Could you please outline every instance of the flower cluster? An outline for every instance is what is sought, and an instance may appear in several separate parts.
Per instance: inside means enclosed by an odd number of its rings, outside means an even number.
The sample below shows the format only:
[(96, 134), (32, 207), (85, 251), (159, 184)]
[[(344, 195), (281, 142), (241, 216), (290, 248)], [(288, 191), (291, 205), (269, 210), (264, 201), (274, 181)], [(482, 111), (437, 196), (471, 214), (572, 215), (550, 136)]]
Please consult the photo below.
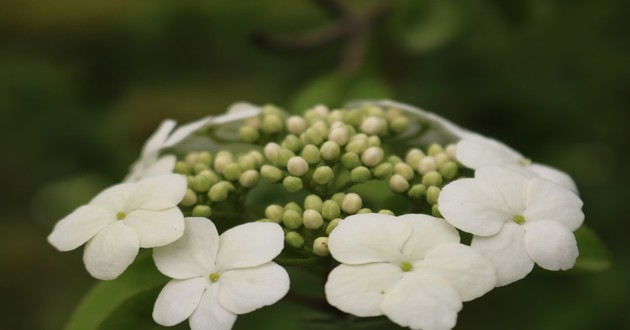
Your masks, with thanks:
[[(494, 288), (522, 279), (537, 265), (548, 270), (572, 269), (578, 255), (574, 232), (584, 220), (576, 185), (565, 172), (532, 162), (505, 145), (462, 128), (430, 112), (390, 100), (354, 102), (336, 110), (320, 105), (294, 116), (274, 106), (259, 107), (245, 103), (235, 104), (224, 116), (208, 117), (177, 128), (173, 120), (165, 120), (144, 146), (140, 159), (135, 162), (124, 182), (107, 189), (57, 223), (48, 241), (60, 251), (73, 250), (84, 244), (84, 262), (89, 273), (98, 279), (113, 280), (125, 271), (142, 248), (151, 249), (157, 270), (172, 279), (164, 286), (153, 307), (153, 320), (163, 326), (173, 326), (188, 319), (191, 329), (231, 329), (238, 316), (278, 302), (288, 293), (290, 280), (286, 267), (303, 267), (325, 275), (324, 293), (327, 303), (337, 308), (329, 316), (384, 317), (399, 325), (415, 329), (452, 329), (464, 302), (480, 297)], [(464, 245), (459, 232), (471, 234), (472, 240)]]

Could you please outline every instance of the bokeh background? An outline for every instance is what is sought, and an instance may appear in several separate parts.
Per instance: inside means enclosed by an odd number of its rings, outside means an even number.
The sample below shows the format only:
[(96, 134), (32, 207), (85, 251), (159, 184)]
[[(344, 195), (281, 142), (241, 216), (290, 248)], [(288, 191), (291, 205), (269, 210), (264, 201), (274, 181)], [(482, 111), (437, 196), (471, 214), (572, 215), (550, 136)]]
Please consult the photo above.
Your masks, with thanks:
[(630, 329), (630, 258), (628, 236), (630, 109), (630, 3), (622, 0), (400, 0), (396, 1), (248, 0), (178, 1), (163, 0), (55, 1), (0, 1), (0, 207), (0, 329), (60, 329), (84, 293), (96, 282), (83, 269), (80, 250), (59, 254), (44, 240), (56, 221), (105, 187), (121, 180), (146, 139), (163, 118), (173, 118), (182, 123), (225, 110), (232, 102), (244, 100), (259, 104), (271, 103), (297, 111), (321, 101), (337, 107), (348, 99), (390, 97), (434, 111), (463, 126), (500, 139), (535, 160), (561, 168), (572, 175), (580, 187), (587, 223), (609, 247), (612, 265), (608, 271), (553, 273), (537, 270), (525, 280), (494, 291), (464, 306), (457, 329)]

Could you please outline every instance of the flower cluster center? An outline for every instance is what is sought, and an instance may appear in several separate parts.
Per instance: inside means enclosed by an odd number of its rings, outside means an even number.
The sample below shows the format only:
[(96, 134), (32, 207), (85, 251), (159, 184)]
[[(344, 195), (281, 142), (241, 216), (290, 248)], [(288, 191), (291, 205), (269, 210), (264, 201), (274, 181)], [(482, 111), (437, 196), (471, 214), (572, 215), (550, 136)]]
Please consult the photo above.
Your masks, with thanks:
[(521, 215), (514, 215), (513, 220), (516, 223), (520, 225), (524, 224), (525, 222), (525, 218)]
[(213, 273), (209, 275), (209, 278), (213, 283), (219, 280), (220, 276), (220, 274), (218, 273)]
[(403, 262), (400, 266), (403, 272), (407, 272), (412, 270), (413, 269), (413, 265), (411, 263), (407, 262)]
[(123, 212), (118, 212), (116, 216), (118, 220), (122, 220), (125, 219), (127, 214)]

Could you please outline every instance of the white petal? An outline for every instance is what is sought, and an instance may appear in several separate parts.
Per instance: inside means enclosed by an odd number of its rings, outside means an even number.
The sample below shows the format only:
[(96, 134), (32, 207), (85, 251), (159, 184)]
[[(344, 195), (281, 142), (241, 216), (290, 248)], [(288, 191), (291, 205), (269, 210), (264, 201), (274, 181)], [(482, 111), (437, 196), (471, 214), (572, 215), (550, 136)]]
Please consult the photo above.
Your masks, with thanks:
[(424, 273), (416, 273), (412, 271), (405, 273), (402, 279), (386, 296), (382, 304), (382, 309), (385, 315), (398, 325), (409, 327), (413, 329), (434, 330), (451, 329), (455, 326), (458, 312), (462, 307), (462, 303), (458, 293), (450, 284), (436, 276)]
[(529, 168), (534, 172), (544, 178), (552, 181), (561, 185), (578, 194), (577, 186), (573, 179), (566, 173), (552, 167), (537, 163), (533, 163)]
[(159, 324), (165, 326), (173, 326), (189, 318), (199, 304), (203, 293), (210, 284), (210, 280), (206, 277), (198, 277), (184, 280), (172, 280), (166, 284), (160, 293), (155, 303), (152, 315), (154, 320)]
[(523, 278), (532, 270), (534, 263), (529, 256), (525, 246), (524, 228), (514, 222), (510, 222), (505, 224), (500, 232), (493, 236), (486, 237), (474, 236), (470, 246), (478, 251), (494, 265), (496, 270), (497, 282), (496, 286), (503, 286), (511, 283)]
[(388, 263), (371, 263), (363, 265), (347, 265), (343, 264), (338, 266), (331, 271), (325, 286), (326, 299), (330, 304), (343, 311), (361, 317), (379, 316), (383, 314), (381, 307), (384, 298), (397, 283), (401, 280), (403, 272), (399, 266)]
[(234, 227), (226, 231), (220, 236), (219, 251), (217, 255), (216, 263), (217, 269), (221, 272), (236, 268), (253, 267), (261, 265), (270, 261), (280, 254), (284, 246), (284, 234), (281, 227), (274, 223), (253, 222)]
[(584, 215), (581, 209), (583, 203), (579, 197), (571, 191), (563, 186), (542, 178), (533, 178), (529, 184), (528, 195), (527, 208), (524, 216), (526, 221), (550, 220), (558, 222), (565, 226), (569, 231), (574, 231), (582, 225), (584, 219)]
[(503, 197), (504, 203), (511, 212), (512, 217), (517, 214), (521, 215), (526, 207), (528, 183), (530, 179), (528, 175), (519, 170), (500, 166), (487, 166), (475, 171), (475, 178), (483, 181), (495, 187)]
[(252, 104), (244, 102), (239, 102), (230, 106), (226, 114), (221, 115), (216, 117), (212, 119), (211, 124), (214, 125), (220, 125), (241, 120), (252, 117), (258, 116), (261, 112), (261, 108)]
[(374, 262), (390, 262), (397, 263), (405, 261), (402, 255), (402, 248), (404, 244), (410, 236), (412, 230), (409, 224), (404, 221), (397, 221), (395, 217), (387, 215), (372, 213), (349, 216), (344, 220), (331, 232), (328, 242), (328, 247), (332, 256), (338, 261), (344, 263), (353, 265)]
[(418, 268), (418, 271), (425, 271), (434, 272), (445, 280), (457, 290), (462, 300), (467, 301), (478, 298), (488, 292), (495, 287), (496, 281), (495, 269), (491, 262), (484, 257), (477, 251), (470, 247), (459, 243), (441, 244), (435, 248), (422, 260), (413, 265), (414, 269)]
[(574, 234), (564, 226), (556, 222), (550, 221), (540, 221), (536, 222), (525, 224), (525, 242), (527, 250), (533, 261), (544, 269), (553, 270), (565, 270), (573, 268), (579, 253), (576, 240)]
[(205, 218), (185, 218), (185, 230), (183, 236), (173, 243), (162, 247), (153, 248), (153, 258), (158, 269), (164, 274), (172, 278), (183, 279), (199, 276), (207, 276), (215, 271), (214, 263), (219, 246), (219, 237), (216, 228), (212, 222)]
[(172, 173), (176, 162), (176, 157), (173, 155), (165, 155), (161, 157), (154, 163), (145, 168), (138, 179), (146, 178), (152, 176)]
[(458, 231), (452, 226), (442, 219), (422, 214), (408, 214), (398, 217), (397, 221), (405, 221), (412, 227), (412, 234), (404, 244), (403, 249), (403, 254), (408, 262), (412, 263), (424, 257), (434, 248), (445, 243), (459, 243), (460, 239)]
[(201, 119), (184, 125), (179, 127), (166, 139), (162, 145), (162, 148), (165, 148), (173, 146), (182, 141), (189, 136), (195, 132), (202, 129), (205, 126), (211, 121), (211, 117), (205, 117)]
[(497, 234), (505, 222), (512, 221), (514, 215), (506, 204), (504, 199), (495, 187), (478, 179), (461, 179), (450, 183), (445, 186), (440, 193), (438, 200), (439, 210), (444, 217), (449, 223), (462, 230), (480, 236), (487, 236)]
[(48, 242), (60, 251), (67, 251), (75, 249), (86, 242), (106, 226), (116, 220), (115, 215), (110, 211), (96, 205), (88, 205), (80, 207), (64, 218), (59, 221), (55, 226), (52, 232), (48, 237)]
[(89, 205), (98, 205), (109, 210), (115, 214), (119, 212), (126, 211), (127, 205), (127, 201), (130, 195), (134, 192), (137, 187), (135, 183), (122, 183), (110, 187), (104, 190), (95, 196), (89, 203)]
[(470, 135), (459, 141), (456, 148), (456, 156), (457, 160), (467, 167), (474, 169), (478, 169), (485, 166), (494, 165), (507, 165), (518, 164), (518, 160), (525, 159), (522, 155), (499, 141), (476, 134)]
[(290, 280), (287, 271), (282, 267), (272, 262), (270, 262), (256, 267), (232, 270), (220, 274), (219, 280), (221, 287), (219, 298), (220, 304), (226, 309), (236, 314), (242, 314), (249, 313), (264, 306), (270, 305), (275, 303), (285, 296), (289, 289)]
[(143, 179), (135, 184), (135, 189), (126, 202), (126, 208), (127, 212), (139, 209), (159, 211), (176, 206), (183, 198), (186, 192), (187, 186), (186, 178), (182, 175), (176, 174), (161, 175), (153, 176)]
[(139, 239), (140, 247), (147, 248), (162, 246), (173, 242), (182, 236), (185, 227), (183, 213), (176, 207), (159, 211), (136, 210), (128, 214), (124, 220), (125, 224), (133, 228), (136, 232)]
[(162, 122), (154, 134), (151, 135), (143, 147), (141, 159), (152, 158), (157, 158), (157, 155), (173, 129), (176, 125), (176, 121), (169, 119), (162, 121)]
[(206, 330), (210, 329), (215, 330), (227, 330), (231, 329), (237, 317), (237, 315), (227, 310), (220, 305), (219, 300), (220, 285), (217, 283), (213, 283), (206, 291), (201, 298), (200, 304), (190, 317), (189, 322), (191, 330)]
[(92, 239), (87, 243), (84, 252), (83, 259), (87, 270), (94, 278), (105, 280), (110, 280), (118, 277), (133, 261), (138, 253), (139, 247), (139, 243), (138, 238), (134, 230), (120, 221), (118, 221), (108, 225), (104, 228)]

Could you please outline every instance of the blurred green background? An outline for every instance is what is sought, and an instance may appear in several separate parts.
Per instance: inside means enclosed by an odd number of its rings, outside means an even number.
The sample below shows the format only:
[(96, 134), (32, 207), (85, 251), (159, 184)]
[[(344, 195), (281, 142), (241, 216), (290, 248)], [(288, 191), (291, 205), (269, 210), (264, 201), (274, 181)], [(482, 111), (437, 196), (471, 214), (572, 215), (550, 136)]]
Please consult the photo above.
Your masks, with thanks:
[(608, 271), (595, 273), (573, 271), (561, 274), (536, 270), (527, 279), (497, 290), (463, 306), (457, 329), (630, 329), (630, 261), (627, 213), (630, 104), (630, 2), (611, 0), (457, 0), (339, 1), (351, 14), (336, 9), (332, 0), (271, 1), (111, 0), (98, 2), (22, 0), (0, 2), (0, 149), (3, 155), (0, 169), (2, 193), (0, 223), (0, 329), (60, 329), (83, 294), (96, 282), (83, 269), (80, 250), (59, 254), (44, 240), (55, 222), (105, 187), (121, 180), (146, 139), (163, 118), (173, 118), (182, 123), (225, 110), (232, 102), (244, 100), (259, 104), (270, 103), (298, 111), (318, 101), (338, 106), (348, 99), (389, 97), (434, 111), (469, 129), (500, 139), (535, 160), (561, 168), (572, 175), (580, 187), (587, 223), (608, 246), (614, 264)]

